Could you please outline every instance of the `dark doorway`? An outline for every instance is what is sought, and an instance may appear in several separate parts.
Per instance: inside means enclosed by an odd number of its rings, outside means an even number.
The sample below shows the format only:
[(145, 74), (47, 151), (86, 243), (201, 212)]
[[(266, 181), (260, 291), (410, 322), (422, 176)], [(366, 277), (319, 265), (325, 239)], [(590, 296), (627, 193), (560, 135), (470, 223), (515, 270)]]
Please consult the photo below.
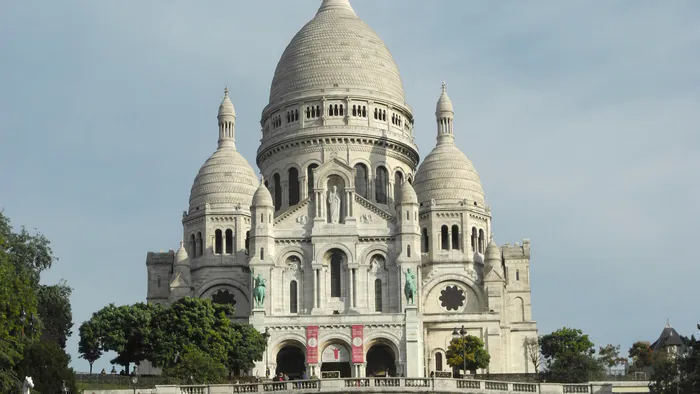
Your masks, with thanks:
[(393, 377), (397, 376), (396, 373), (395, 358), (393, 350), (388, 345), (378, 344), (379, 345), (372, 346), (367, 353), (366, 359), (367, 363), (366, 372), (366, 376), (371, 377), (383, 377), (388, 375)]
[(340, 378), (351, 378), (351, 366), (349, 362), (326, 362), (322, 364), (321, 369), (322, 372), (331, 371), (336, 371), (340, 372)]
[(277, 366), (275, 373), (275, 375), (279, 375), (281, 372), (287, 374), (290, 378), (295, 379), (300, 378), (305, 369), (305, 356), (303, 350), (294, 346), (284, 346), (278, 353), (276, 358)]

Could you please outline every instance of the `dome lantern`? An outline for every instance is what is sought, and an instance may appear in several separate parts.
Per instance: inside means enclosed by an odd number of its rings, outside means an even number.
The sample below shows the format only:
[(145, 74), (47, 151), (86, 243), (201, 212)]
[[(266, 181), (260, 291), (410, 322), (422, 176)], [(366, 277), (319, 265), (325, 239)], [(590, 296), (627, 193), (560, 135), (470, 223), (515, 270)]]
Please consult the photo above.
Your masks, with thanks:
[(224, 91), (225, 95), (219, 107), (218, 115), (217, 116), (219, 128), (219, 139), (218, 141), (219, 147), (230, 147), (235, 149), (235, 119), (236, 121), (235, 109), (229, 97), (229, 91), (226, 86)]

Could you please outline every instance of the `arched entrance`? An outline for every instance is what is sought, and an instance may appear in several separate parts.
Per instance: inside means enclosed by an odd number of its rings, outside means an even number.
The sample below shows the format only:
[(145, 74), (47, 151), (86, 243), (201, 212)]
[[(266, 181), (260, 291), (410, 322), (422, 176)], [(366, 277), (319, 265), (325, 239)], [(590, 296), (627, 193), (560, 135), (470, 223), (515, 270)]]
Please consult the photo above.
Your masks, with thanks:
[(302, 349), (293, 345), (286, 345), (279, 350), (276, 357), (276, 366), (275, 377), (281, 373), (286, 374), (292, 379), (300, 378), (305, 370), (305, 355)]
[(366, 357), (367, 366), (366, 367), (366, 376), (370, 377), (374, 377), (397, 376), (395, 359), (396, 359), (393, 349), (389, 346), (385, 344), (380, 343), (372, 346), (368, 351)]
[(333, 344), (326, 346), (321, 355), (321, 363), (322, 361), (321, 370), (322, 372), (333, 371), (338, 371), (341, 378), (347, 378), (351, 377), (351, 364), (350, 353), (345, 345), (336, 344)]

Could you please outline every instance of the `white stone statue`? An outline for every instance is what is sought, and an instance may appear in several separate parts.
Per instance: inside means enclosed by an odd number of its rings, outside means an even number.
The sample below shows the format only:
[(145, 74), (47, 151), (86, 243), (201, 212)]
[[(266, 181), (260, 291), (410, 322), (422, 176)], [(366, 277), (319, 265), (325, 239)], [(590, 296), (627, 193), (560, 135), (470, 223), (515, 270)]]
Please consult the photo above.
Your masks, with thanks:
[(341, 201), (340, 197), (337, 192), (337, 187), (333, 186), (328, 198), (330, 217), (331, 223), (335, 224), (339, 224), (340, 214), (340, 209)]
[(30, 394), (31, 390), (34, 386), (33, 380), (32, 378), (27, 376), (24, 379), (22, 387), (22, 394)]

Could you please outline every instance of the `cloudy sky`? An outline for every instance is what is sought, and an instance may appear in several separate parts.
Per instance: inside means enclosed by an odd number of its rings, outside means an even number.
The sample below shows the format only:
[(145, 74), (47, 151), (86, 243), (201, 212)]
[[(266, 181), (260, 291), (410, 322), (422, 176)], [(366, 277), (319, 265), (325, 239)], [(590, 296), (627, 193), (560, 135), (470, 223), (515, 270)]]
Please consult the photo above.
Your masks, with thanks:
[[(669, 317), (680, 333), (690, 335), (700, 320), (698, 312), (700, 266), (694, 246), (700, 237), (700, 4), (695, 0), (668, 2), (646, 0), (590, 3), (585, 1), (483, 2), (452, 0), (352, 0), (357, 13), (385, 40), (401, 69), (407, 100), (415, 112), (417, 141), (423, 157), (434, 147), (434, 109), (443, 79), (456, 108), (456, 142), (477, 166), (494, 216), (494, 232), (499, 243), (532, 239), (532, 313), (543, 334), (566, 325), (583, 329), (598, 344), (621, 344), (624, 350), (635, 340), (655, 340)], [(237, 146), (253, 166), (260, 133), (259, 121), (276, 63), (290, 39), (315, 13), (319, 0), (215, 1), (33, 1), (4, 2), (0, 20), (0, 206), (14, 223), (45, 232), (60, 260), (42, 279), (49, 284), (65, 278), (73, 288), (74, 330), (95, 311), (109, 303), (123, 304), (146, 300), (146, 252), (177, 248), (181, 235), (181, 211), (187, 208), (190, 187), (199, 167), (217, 146), (216, 112), (227, 84), (237, 111)], [(77, 334), (68, 342), (76, 370), (87, 371), (88, 364), (77, 356)], [(107, 356), (95, 364), (97, 369), (108, 366)]]

